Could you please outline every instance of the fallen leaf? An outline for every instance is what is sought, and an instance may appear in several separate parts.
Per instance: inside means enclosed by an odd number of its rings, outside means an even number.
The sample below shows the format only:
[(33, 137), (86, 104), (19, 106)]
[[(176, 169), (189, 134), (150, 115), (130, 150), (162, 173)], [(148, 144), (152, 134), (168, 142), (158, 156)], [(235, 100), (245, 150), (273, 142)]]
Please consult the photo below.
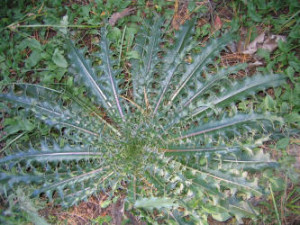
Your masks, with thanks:
[(135, 10), (135, 8), (127, 8), (125, 9), (121, 12), (117, 12), (112, 14), (109, 20), (109, 24), (112, 26), (116, 26), (115, 25), (119, 19), (120, 19), (126, 16), (133, 14)]
[(248, 54), (252, 55), (253, 54), (257, 51), (259, 43), (260, 44), (262, 44), (265, 38), (265, 33), (263, 33), (261, 34), (254, 39), (246, 48), (242, 53), (244, 54)]
[(179, 27), (184, 24), (184, 23), (190, 16), (188, 8), (188, 1), (176, 0), (175, 0), (174, 11), (174, 15), (172, 21), (172, 26), (175, 30), (179, 30)]
[(280, 40), (285, 42), (286, 41), (286, 37), (281, 35), (271, 35), (271, 36), (267, 38), (263, 44), (262, 49), (263, 49), (267, 50), (271, 52), (275, 50), (278, 46), (278, 43)]
[(278, 42), (281, 40), (282, 41), (286, 41), (286, 37), (281, 35), (266, 35), (265, 31), (258, 36), (248, 45), (244, 51), (242, 51), (243, 54), (247, 54), (252, 55), (257, 52), (258, 49), (262, 49), (267, 50), (271, 52), (275, 50), (278, 46)]
[(256, 67), (264, 65), (264, 63), (260, 61), (256, 60), (258, 61), (255, 61), (254, 63), (250, 63), (249, 62), (248, 67)]
[(219, 16), (217, 15), (215, 18), (214, 25), (214, 29), (217, 30), (221, 29), (222, 27), (222, 22)]

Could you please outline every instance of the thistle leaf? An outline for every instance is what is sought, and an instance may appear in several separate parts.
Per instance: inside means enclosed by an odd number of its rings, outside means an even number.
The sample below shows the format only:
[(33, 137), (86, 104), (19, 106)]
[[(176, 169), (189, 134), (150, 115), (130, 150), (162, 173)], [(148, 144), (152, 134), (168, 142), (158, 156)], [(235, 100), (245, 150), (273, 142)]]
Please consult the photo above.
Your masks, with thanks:
[(72, 62), (71, 66), (76, 70), (83, 81), (89, 88), (90, 86), (90, 91), (96, 96), (99, 102), (99, 103), (103, 104), (103, 107), (108, 108), (112, 106), (110, 102), (109, 103), (106, 95), (100, 86), (97, 82), (97, 77), (93, 69), (92, 70), (91, 62), (85, 59), (83, 54), (76, 48), (72, 42), (73, 41), (67, 40), (67, 44), (69, 51), (69, 57), (71, 62)]
[(218, 132), (224, 129), (232, 127), (237, 127), (242, 124), (247, 124), (263, 120), (270, 120), (270, 117), (269, 117), (262, 115), (254, 114), (250, 115), (248, 114), (242, 115), (235, 115), (234, 117), (230, 118), (224, 118), (220, 121), (214, 121), (198, 127), (187, 131), (185, 132), (180, 136), (175, 139), (183, 139), (193, 137), (198, 135), (202, 135), (207, 133)]
[(169, 87), (171, 79), (172, 79), (176, 71), (178, 66), (182, 63), (182, 60), (188, 50), (189, 42), (191, 41), (192, 37), (193, 27), (194, 21), (192, 20), (187, 22), (186, 22), (184, 26), (181, 28), (181, 32), (176, 36), (176, 42), (174, 46), (168, 53), (165, 57), (165, 65), (163, 70), (166, 75), (165, 76), (164, 80), (161, 82), (165, 85), (163, 85), (160, 92), (158, 96), (158, 99), (154, 108), (153, 116), (154, 115), (155, 115), (158, 109), (160, 104), (163, 99), (166, 92)]
[(188, 65), (186, 65), (186, 72), (182, 75), (180, 80), (173, 93), (171, 96), (168, 104), (171, 104), (180, 92), (186, 85), (192, 77), (197, 75), (203, 69), (204, 69), (207, 64), (211, 62), (212, 58), (218, 54), (226, 44), (232, 40), (232, 35), (230, 34), (226, 34), (221, 37), (221, 38), (216, 40), (212, 40), (203, 50), (200, 54), (195, 56), (192, 63)]
[[(217, 98), (210, 100), (210, 104), (216, 106), (223, 106), (233, 102), (237, 100), (240, 100), (250, 95), (254, 95), (256, 91), (265, 89), (269, 87), (275, 87), (280, 85), (284, 82), (286, 78), (281, 75), (275, 74), (273, 75), (257, 75), (254, 77), (247, 78), (242, 82), (237, 82), (229, 88), (227, 89), (225, 93), (221, 93), (223, 94)], [(209, 109), (209, 107), (198, 107), (200, 108), (194, 110), (192, 116), (195, 116)]]
[[(101, 190), (110, 190), (112, 195), (120, 188), (127, 191), (126, 203), (131, 209), (139, 211), (140, 215), (152, 223), (156, 223), (147, 211), (157, 211), (164, 222), (186, 224), (207, 224), (208, 215), (223, 222), (233, 215), (240, 223), (243, 217), (255, 217), (256, 212), (247, 202), (252, 196), (260, 196), (265, 193), (263, 181), (257, 174), (267, 168), (274, 168), (279, 166), (269, 155), (264, 153), (261, 149), (265, 136), (272, 137), (272, 132), (284, 124), (282, 118), (255, 108), (245, 110), (235, 106), (245, 99), (253, 96), (259, 91), (278, 86), (285, 82), (285, 76), (275, 74), (259, 75), (238, 79), (231, 76), (246, 68), (245, 64), (219, 68), (214, 61), (222, 50), (232, 39), (233, 35), (227, 33), (221, 37), (210, 41), (198, 54), (192, 49), (193, 43), (192, 39), (194, 21), (187, 22), (175, 36), (173, 46), (168, 49), (163, 43), (166, 29), (163, 18), (156, 18), (153, 23), (146, 23), (137, 35), (133, 51), (139, 56), (131, 60), (130, 66), (125, 68), (128, 79), (122, 84), (120, 63), (118, 64), (111, 44), (106, 36), (107, 32), (104, 27), (101, 32), (100, 53), (93, 54), (95, 61), (86, 58), (84, 52), (76, 48), (72, 42), (68, 41), (68, 48), (71, 68), (75, 69), (81, 79), (86, 86), (88, 93), (82, 97), (72, 95), (73, 92), (62, 85), (60, 91), (36, 85), (11, 85), (10, 91), (5, 90), (0, 96), (6, 113), (12, 113), (13, 118), (26, 117), (26, 120), (32, 120), (33, 115), (43, 121), (42, 125), (53, 128), (47, 135), (47, 140), (54, 140), (52, 145), (39, 140), (33, 135), (40, 128), (31, 126), (27, 133), (33, 138), (26, 148), (18, 143), (19, 135), (13, 142), (9, 142), (0, 161), (0, 194), (11, 192), (17, 185), (34, 184), (32, 197), (43, 194), (50, 200), (65, 207), (76, 204)], [(191, 59), (188, 64), (187, 57)]]
[[(0, 99), (10, 102), (20, 107), (24, 107), (25, 110), (33, 112), (35, 116), (46, 123), (47, 125), (52, 126), (59, 128), (66, 128), (70, 129), (75, 130), (88, 136), (91, 138), (99, 137), (102, 127), (100, 126), (97, 127), (91, 126), (88, 128), (86, 127), (87, 121), (85, 121), (80, 117), (74, 117), (75, 115), (69, 111), (63, 109), (59, 107), (59, 103), (55, 105), (45, 101), (40, 101), (40, 99), (35, 98), (24, 95), (18, 96), (12, 92), (5, 94), (0, 94)], [(90, 128), (94, 128), (96, 130), (90, 130)]]
[(148, 96), (151, 92), (152, 88), (151, 85), (154, 80), (153, 76), (157, 68), (155, 68), (160, 61), (158, 57), (158, 52), (161, 50), (159, 46), (162, 41), (162, 34), (161, 27), (163, 23), (163, 19), (161, 17), (159, 20), (157, 17), (152, 26), (145, 26), (149, 29), (145, 29), (138, 37), (137, 42), (135, 49), (141, 57), (139, 60), (132, 60), (133, 68), (133, 74), (132, 72), (133, 77), (132, 82), (133, 80), (133, 90), (134, 100), (138, 105), (142, 106), (147, 105), (146, 103)]
[(111, 88), (113, 97), (117, 107), (117, 109), (119, 113), (121, 118), (124, 120), (124, 115), (123, 110), (120, 103), (118, 91), (118, 88), (116, 84), (115, 78), (116, 74), (114, 71), (110, 57), (110, 52), (109, 45), (106, 35), (107, 37), (107, 33), (103, 28), (101, 34), (101, 40), (100, 45), (103, 52), (104, 53), (100, 54), (102, 60), (104, 64), (104, 70), (103, 70), (110, 83)]

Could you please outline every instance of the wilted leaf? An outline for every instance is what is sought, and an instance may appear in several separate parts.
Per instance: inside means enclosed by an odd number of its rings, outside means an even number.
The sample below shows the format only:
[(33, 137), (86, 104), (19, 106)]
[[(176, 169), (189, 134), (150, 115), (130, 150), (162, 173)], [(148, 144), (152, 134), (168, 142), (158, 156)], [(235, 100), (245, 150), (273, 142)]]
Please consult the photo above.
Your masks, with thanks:
[(126, 16), (133, 14), (135, 10), (135, 8), (127, 8), (125, 9), (121, 12), (119, 12), (113, 13), (109, 20), (109, 24), (112, 26), (116, 26), (115, 25), (119, 19), (120, 19)]
[(263, 33), (262, 33), (253, 40), (246, 48), (247, 49), (242, 52), (244, 54), (251, 54), (249, 55), (256, 53), (256, 52), (259, 48), (267, 50), (271, 52), (275, 50), (278, 46), (279, 41), (285, 41), (286, 39), (286, 37), (285, 36), (277, 35), (273, 35), (267, 36), (265, 32)]
[(181, 2), (177, 0), (175, 1), (174, 10), (174, 14), (172, 22), (172, 27), (177, 30), (179, 29), (180, 25), (184, 24), (184, 23), (190, 16), (188, 6), (189, 2), (187, 1), (185, 1)]
[(61, 25), (65, 26), (67, 26), (59, 29), (63, 34), (67, 34), (67, 30), (68, 20), (68, 15), (64, 15), (66, 16), (63, 16), (62, 20), (60, 22)]
[(222, 22), (219, 16), (218, 15), (215, 17), (214, 26), (215, 30), (218, 30), (222, 28)]

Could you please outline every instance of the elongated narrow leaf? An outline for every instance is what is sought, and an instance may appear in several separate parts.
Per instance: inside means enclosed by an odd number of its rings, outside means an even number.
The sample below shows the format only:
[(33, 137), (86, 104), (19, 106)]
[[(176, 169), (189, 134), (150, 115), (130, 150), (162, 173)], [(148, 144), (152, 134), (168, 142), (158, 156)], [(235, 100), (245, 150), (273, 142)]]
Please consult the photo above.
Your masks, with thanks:
[[(89, 121), (86, 121), (82, 118), (78, 117), (74, 119), (74, 116), (79, 116), (67, 110), (63, 110), (59, 105), (54, 105), (49, 102), (43, 102), (38, 99), (31, 97), (25, 96), (27, 95), (18, 96), (11, 92), (6, 94), (0, 94), (0, 99), (10, 102), (19, 106), (24, 107), (25, 110), (32, 111), (36, 117), (40, 119), (50, 126), (54, 126), (60, 128), (66, 127), (84, 134), (91, 137), (99, 137), (101, 130), (101, 126), (97, 127), (93, 126), (87, 127), (85, 125)], [(91, 128), (96, 129), (91, 131)]]
[(232, 36), (231, 34), (227, 34), (222, 36), (222, 38), (215, 40), (211, 41), (202, 51), (201, 54), (194, 56), (193, 62), (189, 65), (186, 66), (186, 71), (182, 76), (179, 83), (170, 98), (170, 102), (169, 104), (174, 101), (174, 100), (180, 92), (186, 85), (192, 77), (197, 75), (204, 69), (206, 65), (212, 61), (213, 57), (215, 57), (223, 48), (228, 42), (232, 40)]
[[(254, 77), (247, 78), (242, 82), (241, 83), (237, 82), (230, 88), (227, 89), (227, 91), (217, 98), (214, 99), (209, 103), (214, 106), (225, 105), (234, 101), (242, 99), (250, 95), (254, 95), (256, 91), (265, 89), (269, 87), (275, 87), (285, 82), (285, 77), (282, 75), (275, 74), (277, 75), (267, 75), (261, 76), (263, 75), (258, 75)], [(193, 112), (192, 116), (195, 116), (205, 111), (210, 108), (207, 106), (203, 106), (205, 107), (200, 107)]]
[(182, 108), (183, 108), (187, 107), (190, 103), (198, 97), (200, 96), (215, 85), (218, 85), (220, 81), (227, 78), (227, 76), (240, 70), (246, 68), (246, 64), (239, 64), (239, 65), (226, 68), (227, 69), (223, 69), (217, 72), (217, 74), (210, 76), (201, 87), (201, 88), (198, 89), (195, 94), (188, 99), (183, 105)]
[(44, 187), (34, 192), (33, 195), (37, 195), (46, 191), (49, 192), (49, 190), (54, 190), (61, 189), (61, 190), (68, 185), (73, 184), (78, 182), (82, 182), (86, 180), (90, 179), (96, 176), (99, 176), (99, 173), (103, 171), (104, 169), (105, 168), (100, 168), (98, 169), (86, 172), (82, 172), (78, 175), (73, 175), (66, 179), (63, 179), (60, 181), (49, 184), (45, 184)]
[(164, 154), (168, 156), (184, 155), (182, 156), (197, 154), (202, 154), (207, 155), (212, 153), (223, 154), (228, 154), (236, 152), (241, 150), (240, 146), (235, 146), (231, 147), (221, 146), (214, 147), (210, 146), (205, 147), (201, 146), (197, 147), (186, 147), (182, 146), (176, 147), (177, 146), (172, 146), (161, 150), (166, 153)]
[(104, 53), (100, 54), (101, 58), (103, 62), (103, 71), (106, 75), (109, 81), (112, 92), (113, 98), (117, 107), (117, 109), (121, 118), (124, 119), (124, 115), (122, 107), (120, 103), (118, 90), (118, 86), (116, 84), (116, 74), (114, 71), (112, 62), (110, 58), (110, 55), (109, 42), (107, 39), (107, 32), (103, 29), (101, 33), (101, 40), (100, 45), (103, 52)]
[(95, 152), (89, 151), (89, 147), (79, 147), (81, 146), (73, 147), (67, 146), (63, 148), (60, 148), (56, 145), (52, 148), (46, 145), (43, 145), (42, 151), (38, 151), (38, 150), (32, 148), (28, 151), (24, 152), (23, 151), (15, 154), (9, 155), (8, 156), (4, 158), (0, 158), (0, 165), (3, 164), (8, 164), (17, 163), (21, 161), (25, 161), (28, 163), (33, 161), (42, 162), (47, 162), (58, 161), (62, 160), (66, 161), (77, 160), (75, 161), (83, 160), (87, 160), (93, 158), (101, 158), (102, 155), (103, 157), (103, 153), (99, 152)]
[(149, 104), (149, 98), (152, 102), (154, 100), (150, 96), (152, 91), (154, 91), (153, 87), (151, 86), (155, 80), (154, 76), (156, 69), (157, 64), (161, 62), (158, 56), (159, 51), (161, 50), (159, 45), (161, 44), (162, 40), (162, 32), (161, 27), (163, 23), (163, 18), (158, 18), (153, 22), (153, 26), (149, 26), (145, 29), (138, 35), (137, 39), (137, 43), (134, 49), (140, 54), (140, 59), (136, 60), (132, 60), (133, 68), (133, 80), (133, 90), (134, 100), (139, 106), (144, 106)]
[(207, 168), (196, 168), (188, 166), (187, 167), (188, 169), (192, 171), (201, 175), (200, 179), (204, 179), (204, 178), (208, 177), (222, 183), (222, 185), (229, 187), (232, 185), (238, 187), (248, 190), (253, 193), (257, 194), (258, 195), (262, 195), (262, 191), (261, 187), (258, 186), (257, 182), (253, 181), (249, 181), (242, 177), (234, 176), (231, 174), (225, 172), (219, 171), (221, 170), (215, 171), (214, 170)]
[(183, 58), (188, 50), (188, 46), (192, 38), (192, 35), (191, 35), (193, 28), (194, 21), (192, 20), (187, 22), (186, 22), (184, 26), (182, 27), (180, 31), (181, 31), (176, 37), (176, 42), (174, 46), (168, 53), (169, 54), (165, 56), (165, 65), (163, 71), (165, 77), (162, 82), (164, 84), (158, 96), (158, 99), (154, 108), (153, 116), (154, 115), (155, 115), (161, 103), (168, 88), (169, 88), (170, 82), (176, 71), (180, 63), (182, 63)]
[(183, 139), (199, 135), (217, 131), (230, 127), (235, 126), (237, 127), (238, 125), (248, 123), (254, 122), (262, 120), (269, 120), (272, 118), (262, 115), (254, 114), (250, 115), (247, 114), (243, 115), (237, 115), (231, 118), (225, 118), (220, 121), (216, 121), (206, 124), (194, 129), (188, 131), (183, 134), (179, 137), (175, 139)]
[(69, 59), (70, 57), (72, 67), (76, 70), (81, 78), (88, 87), (90, 87), (89, 89), (97, 98), (100, 104), (101, 102), (105, 108), (110, 107), (112, 106), (110, 102), (109, 103), (106, 95), (100, 86), (97, 82), (97, 77), (95, 73), (92, 68), (91, 63), (89, 60), (85, 59), (84, 55), (76, 48), (75, 47), (73, 43), (69, 40), (68, 42), (69, 52)]

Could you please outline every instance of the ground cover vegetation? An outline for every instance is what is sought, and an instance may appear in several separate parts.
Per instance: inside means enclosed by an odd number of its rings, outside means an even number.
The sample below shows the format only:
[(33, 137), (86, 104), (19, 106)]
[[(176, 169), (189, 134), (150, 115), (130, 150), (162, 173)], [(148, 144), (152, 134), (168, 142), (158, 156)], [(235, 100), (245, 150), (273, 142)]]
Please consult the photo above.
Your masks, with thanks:
[(0, 192), (1, 196), (0, 221), (6, 224), (200, 224), (297, 224), (299, 220), (299, 120), (299, 16), (300, 8), (297, 1), (133, 1), (56, 1), (5, 1), (1, 10), (1, 26), (0, 61), (1, 109)]

